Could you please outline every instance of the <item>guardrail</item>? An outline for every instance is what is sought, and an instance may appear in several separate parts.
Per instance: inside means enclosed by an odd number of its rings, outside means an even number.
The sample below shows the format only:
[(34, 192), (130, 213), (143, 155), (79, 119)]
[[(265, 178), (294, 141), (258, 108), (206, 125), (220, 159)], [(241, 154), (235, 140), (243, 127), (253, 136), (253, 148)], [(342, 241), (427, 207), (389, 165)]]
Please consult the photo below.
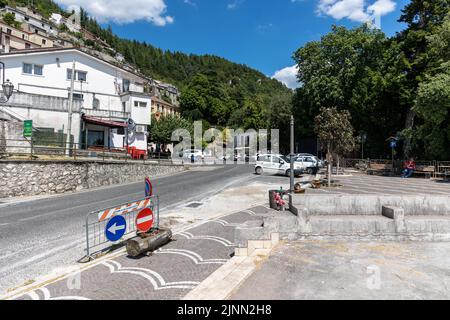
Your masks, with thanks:
[[(154, 221), (152, 229), (159, 229), (159, 196), (151, 196), (132, 202), (124, 203), (116, 206), (94, 211), (87, 214), (84, 227), (85, 227), (86, 243), (86, 258), (90, 259), (94, 259), (93, 255), (94, 253), (103, 251), (112, 245), (120, 243), (127, 239), (129, 235), (137, 232), (136, 223), (136, 217), (139, 212), (147, 208), (151, 209), (153, 213), (153, 221)], [(107, 239), (106, 228), (108, 226), (108, 222), (116, 216), (121, 216), (125, 219), (126, 223), (124, 232), (120, 240), (113, 242)], [(92, 252), (95, 248), (96, 252)]]
[(71, 159), (75, 160), (84, 159), (93, 159), (103, 161), (109, 161), (111, 160), (129, 162), (130, 161), (140, 161), (144, 163), (148, 161), (167, 162), (173, 163), (169, 153), (155, 152), (146, 154), (145, 156), (138, 158), (133, 158), (126, 148), (109, 148), (99, 147), (81, 148), (81, 144), (72, 142), (68, 145), (63, 139), (51, 140), (40, 139), (36, 140), (32, 139), (0, 139), (0, 159), (9, 159), (13, 160), (20, 159), (36, 160), (43, 159), (49, 160), (54, 159)]

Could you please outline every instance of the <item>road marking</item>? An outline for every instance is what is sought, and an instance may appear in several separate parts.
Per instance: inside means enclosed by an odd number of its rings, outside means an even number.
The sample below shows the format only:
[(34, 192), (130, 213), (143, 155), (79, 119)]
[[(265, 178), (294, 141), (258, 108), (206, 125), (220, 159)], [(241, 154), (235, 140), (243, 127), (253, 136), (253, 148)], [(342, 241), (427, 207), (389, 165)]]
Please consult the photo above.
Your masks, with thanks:
[(234, 246), (234, 244), (228, 240), (224, 238), (220, 237), (214, 236), (205, 235), (195, 236), (191, 233), (187, 232), (180, 232), (179, 235), (183, 236), (189, 240), (208, 240), (217, 242), (223, 245), (223, 246), (230, 247)]
[(109, 269), (111, 274), (121, 273), (137, 275), (146, 279), (151, 283), (155, 291), (170, 289), (192, 289), (196, 287), (200, 282), (196, 281), (186, 281), (170, 282), (166, 282), (164, 278), (158, 273), (150, 269), (133, 267), (123, 267), (118, 261), (109, 260), (101, 263)]
[[(40, 281), (24, 287), (20, 287), (17, 289), (0, 297), (0, 300), (11, 300), (19, 298), (33, 290), (35, 290), (41, 287), (55, 283), (89, 270), (99, 265), (101, 265), (104, 260), (108, 260), (118, 258), (126, 255), (126, 249), (122, 248), (113, 253), (106, 255), (108, 256), (101, 257), (76, 270), (50, 278), (41, 278)], [(198, 227), (206, 223), (212, 219), (222, 218), (243, 212), (242, 209), (227, 213), (220, 213), (202, 221), (178, 227), (173, 230), (173, 234), (177, 235), (184, 232)], [(265, 205), (260, 202), (255, 202), (248, 205), (251, 208)], [(18, 265), (22, 265), (21, 261)], [(16, 268), (14, 264), (13, 268)], [(84, 242), (85, 240), (80, 241)]]
[(179, 255), (187, 257), (191, 260), (197, 265), (202, 264), (222, 264), (226, 263), (229, 259), (204, 259), (198, 254), (192, 251), (179, 249), (160, 249), (154, 252), (157, 254), (170, 254)]

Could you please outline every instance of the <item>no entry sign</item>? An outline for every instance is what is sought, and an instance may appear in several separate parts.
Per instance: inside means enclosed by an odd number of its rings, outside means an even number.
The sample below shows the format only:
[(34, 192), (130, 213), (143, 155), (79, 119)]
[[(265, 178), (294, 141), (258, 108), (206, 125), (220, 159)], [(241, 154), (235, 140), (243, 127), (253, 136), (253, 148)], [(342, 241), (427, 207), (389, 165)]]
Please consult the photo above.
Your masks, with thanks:
[(139, 231), (144, 232), (148, 232), (152, 228), (154, 219), (153, 216), (153, 212), (150, 208), (146, 208), (141, 211), (140, 211), (136, 217), (136, 227)]

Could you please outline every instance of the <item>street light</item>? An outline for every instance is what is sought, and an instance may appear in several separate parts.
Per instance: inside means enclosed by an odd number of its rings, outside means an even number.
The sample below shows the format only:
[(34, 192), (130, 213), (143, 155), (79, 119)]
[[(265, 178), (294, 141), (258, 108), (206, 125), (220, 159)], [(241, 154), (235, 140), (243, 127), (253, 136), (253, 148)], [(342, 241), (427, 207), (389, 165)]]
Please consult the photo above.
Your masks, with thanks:
[(0, 62), (0, 64), (2, 68), (2, 78), (3, 84), (2, 82), (3, 95), (4, 96), (0, 97), (0, 103), (6, 103), (11, 97), (13, 93), (14, 87), (14, 85), (8, 80), (5, 81), (5, 64), (2, 62)]
[(1, 97), (1, 102), (4, 103), (8, 101), (11, 97), (13, 93), (14, 87), (14, 85), (8, 80), (2, 84), (3, 93), (3, 97)]

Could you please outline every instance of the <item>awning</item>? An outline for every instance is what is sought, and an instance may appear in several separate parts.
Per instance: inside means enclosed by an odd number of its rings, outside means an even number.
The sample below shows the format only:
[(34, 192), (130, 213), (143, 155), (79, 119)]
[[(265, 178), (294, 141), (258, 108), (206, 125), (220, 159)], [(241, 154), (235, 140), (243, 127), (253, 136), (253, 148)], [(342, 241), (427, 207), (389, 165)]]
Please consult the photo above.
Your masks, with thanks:
[(117, 128), (121, 127), (123, 128), (127, 128), (128, 126), (127, 122), (118, 122), (107, 120), (100, 118), (90, 116), (86, 116), (84, 114), (82, 118), (85, 122), (89, 123), (104, 126), (112, 128)]

